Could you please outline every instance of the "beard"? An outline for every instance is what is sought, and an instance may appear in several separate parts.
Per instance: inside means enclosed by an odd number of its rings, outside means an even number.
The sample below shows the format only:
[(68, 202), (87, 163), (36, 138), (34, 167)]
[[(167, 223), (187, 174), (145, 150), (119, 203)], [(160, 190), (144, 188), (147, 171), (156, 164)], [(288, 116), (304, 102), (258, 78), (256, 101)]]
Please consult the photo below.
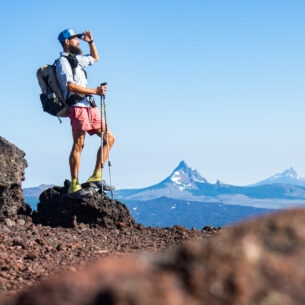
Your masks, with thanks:
[(82, 54), (82, 50), (78, 47), (74, 46), (69, 46), (69, 53), (75, 54), (76, 55), (80, 55)]

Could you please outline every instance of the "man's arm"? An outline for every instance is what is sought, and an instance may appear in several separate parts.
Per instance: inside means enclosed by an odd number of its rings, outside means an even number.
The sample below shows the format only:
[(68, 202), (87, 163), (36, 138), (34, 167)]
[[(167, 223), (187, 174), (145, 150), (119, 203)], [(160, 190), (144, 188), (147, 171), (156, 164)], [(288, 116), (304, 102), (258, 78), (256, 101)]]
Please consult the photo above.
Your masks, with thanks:
[(92, 94), (95, 95), (99, 95), (101, 96), (105, 94), (107, 89), (107, 88), (105, 85), (97, 87), (98, 88), (88, 88), (80, 86), (74, 83), (69, 82), (67, 85), (67, 90), (74, 93), (79, 94), (83, 94), (88, 95)]
[(89, 31), (85, 31), (83, 40), (89, 43), (90, 53), (91, 56), (93, 57), (94, 61), (98, 61), (99, 59), (99, 55), (96, 46), (94, 42), (92, 33)]
[(93, 57), (94, 61), (98, 61), (99, 59), (99, 57), (97, 49), (95, 44), (93, 40), (91, 41), (93, 42), (89, 43), (90, 49), (90, 55)]

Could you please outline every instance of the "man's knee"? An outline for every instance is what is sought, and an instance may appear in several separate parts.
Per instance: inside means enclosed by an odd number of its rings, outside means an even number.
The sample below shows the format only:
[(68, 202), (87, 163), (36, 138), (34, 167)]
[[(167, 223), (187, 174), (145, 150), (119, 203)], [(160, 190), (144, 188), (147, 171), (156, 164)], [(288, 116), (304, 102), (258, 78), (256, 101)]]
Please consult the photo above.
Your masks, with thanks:
[(112, 146), (113, 145), (115, 141), (115, 136), (114, 138), (113, 134), (109, 134), (108, 141), (109, 141), (109, 145)]
[(110, 144), (113, 145), (115, 141), (115, 138), (113, 134), (111, 134), (111, 136), (109, 138)]
[(81, 152), (83, 150), (84, 146), (84, 136), (83, 134), (79, 134), (75, 133), (73, 137), (73, 149), (79, 152)]
[(115, 138), (111, 132), (109, 132), (108, 135), (105, 133), (103, 139), (106, 144), (108, 140), (109, 145), (112, 146), (114, 144), (115, 140)]
[(84, 143), (82, 143), (76, 142), (75, 144), (74, 142), (73, 149), (74, 151), (78, 152), (82, 152), (82, 151), (84, 147)]

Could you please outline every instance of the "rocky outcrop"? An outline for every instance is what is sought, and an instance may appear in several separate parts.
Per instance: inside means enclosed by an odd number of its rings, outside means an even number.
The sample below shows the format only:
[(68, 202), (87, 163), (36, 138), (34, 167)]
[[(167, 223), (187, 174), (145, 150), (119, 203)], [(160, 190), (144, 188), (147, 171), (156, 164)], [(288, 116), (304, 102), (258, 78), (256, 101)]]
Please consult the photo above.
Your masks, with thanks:
[(117, 305), (121, 304), (130, 305), (158, 305), (162, 304), (171, 305), (197, 305), (201, 304), (218, 305), (228, 304), (237, 305), (292, 305), (305, 304), (305, 296), (304, 292), (305, 272), (304, 258), (305, 254), (305, 209), (284, 211), (276, 214), (268, 215), (228, 228), (211, 240), (204, 239), (186, 243), (178, 248), (159, 254), (144, 254), (111, 259), (107, 258), (91, 264), (77, 271), (63, 273), (52, 277), (33, 288), (18, 295), (0, 299), (0, 305), (73, 305)]
[(16, 218), (18, 214), (30, 214), (30, 209), (28, 205), (24, 204), (24, 200), (22, 188), (21, 186), (22, 182), (25, 178), (24, 172), (27, 165), (25, 158), (24, 160), (25, 153), (14, 145), (10, 143), (2, 137), (0, 137), (0, 222), (8, 218)]
[[(21, 215), (31, 216), (34, 223), (46, 226), (58, 227), (58, 226), (71, 228), (76, 227), (80, 224), (96, 225), (107, 228), (131, 227), (135, 226), (135, 222), (126, 206), (118, 201), (110, 199), (106, 194), (99, 191), (96, 191), (86, 198), (81, 200), (70, 199), (66, 197), (70, 182), (66, 180), (63, 187), (57, 186), (51, 187), (40, 194), (37, 211), (32, 212), (30, 207), (25, 203), (21, 184), (25, 178), (24, 171), (27, 166), (26, 160), (24, 159), (25, 153), (14, 145), (0, 136), (0, 221), (17, 221)], [(89, 185), (83, 184), (84, 189)]]
[[(116, 200), (113, 200), (100, 191), (95, 190), (92, 194), (81, 200), (71, 199), (66, 197), (69, 187), (70, 181), (66, 180), (63, 187), (55, 186), (46, 190), (40, 195), (38, 204), (37, 205), (37, 211), (32, 215), (34, 223), (55, 227), (76, 227), (80, 224), (96, 225), (107, 228), (131, 227), (135, 226), (135, 222), (128, 209), (124, 204)], [(82, 184), (83, 188), (89, 188), (88, 184)]]

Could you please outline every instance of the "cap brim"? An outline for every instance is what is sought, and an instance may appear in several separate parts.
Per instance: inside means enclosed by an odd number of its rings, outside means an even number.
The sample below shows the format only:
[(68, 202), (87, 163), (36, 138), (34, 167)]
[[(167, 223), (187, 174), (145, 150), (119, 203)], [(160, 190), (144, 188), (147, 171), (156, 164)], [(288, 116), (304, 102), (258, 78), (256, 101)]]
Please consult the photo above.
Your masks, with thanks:
[(76, 37), (78, 38), (82, 38), (83, 34), (76, 34), (72, 36), (71, 36), (68, 38), (66, 39), (72, 39)]

